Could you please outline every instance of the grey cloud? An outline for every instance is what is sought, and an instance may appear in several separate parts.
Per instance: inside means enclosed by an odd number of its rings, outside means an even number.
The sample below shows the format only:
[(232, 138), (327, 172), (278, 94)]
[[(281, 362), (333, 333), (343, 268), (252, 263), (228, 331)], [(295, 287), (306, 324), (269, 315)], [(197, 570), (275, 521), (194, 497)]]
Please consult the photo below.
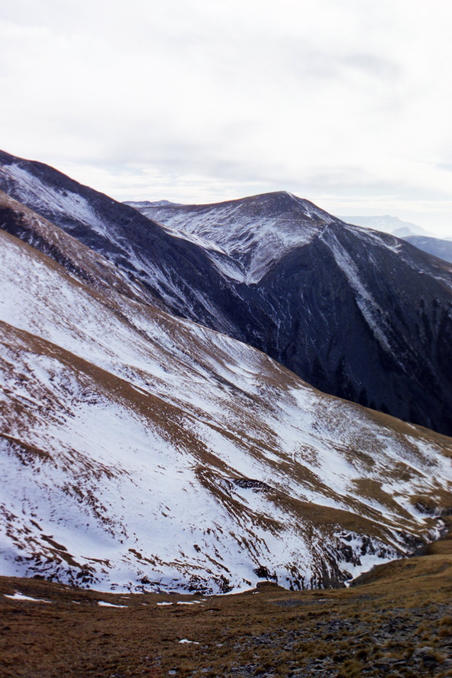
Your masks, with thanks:
[(384, 58), (372, 53), (357, 53), (353, 54), (349, 54), (342, 59), (343, 65), (351, 67), (373, 76), (385, 79), (388, 78), (394, 79), (400, 76), (400, 68), (395, 61)]
[(444, 162), (442, 163), (437, 163), (436, 167), (437, 166), (440, 169), (452, 172), (452, 162)]
[(386, 196), (388, 200), (415, 201), (420, 199), (430, 201), (440, 201), (450, 199), (450, 192), (441, 188), (421, 187), (415, 182), (402, 179), (395, 183), (391, 178), (383, 179), (371, 175), (358, 168), (341, 167), (333, 169), (327, 168), (323, 171), (308, 174), (304, 177), (303, 182), (307, 189), (315, 193), (322, 192), (359, 198), (367, 196), (371, 199), (376, 196)]
[[(450, 89), (432, 83), (436, 57), (437, 32), (448, 23), (435, 17), (417, 21), (416, 7), (420, 0), (412, 0), (415, 6), (395, 12), (391, 1), (353, 0), (344, 4), (340, 0), (264, 3), (255, 0), (207, 3), (202, 0), (130, 0), (126, 5), (116, 0), (94, 0), (90, 4), (72, 0), (3, 0), (0, 17), (27, 30), (7, 31), (2, 42), (2, 91), (8, 93), (0, 110), (0, 127), (8, 132), (10, 152), (58, 164), (71, 162), (111, 177), (115, 191), (122, 181), (132, 188), (134, 175), (141, 191), (153, 177), (176, 199), (179, 187), (185, 199), (191, 190), (197, 199), (195, 177), (218, 198), (223, 189), (229, 196), (284, 188), (311, 198), (319, 195), (354, 196), (358, 199), (386, 196), (407, 201), (444, 199), (448, 187), (450, 127)], [(441, 66), (452, 53), (448, 37), (442, 40)], [(418, 48), (415, 32), (425, 37), (424, 51)], [(412, 30), (406, 31), (406, 12)]]

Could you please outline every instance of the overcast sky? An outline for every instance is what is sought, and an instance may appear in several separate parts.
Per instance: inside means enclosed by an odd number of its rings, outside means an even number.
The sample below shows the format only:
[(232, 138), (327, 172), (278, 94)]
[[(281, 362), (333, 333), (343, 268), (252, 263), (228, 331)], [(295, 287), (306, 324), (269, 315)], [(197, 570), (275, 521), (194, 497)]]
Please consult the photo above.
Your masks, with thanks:
[(394, 214), (452, 238), (452, 1), (446, 0), (143, 0), (2, 0), (0, 8), (1, 147), (10, 153), (43, 161), (118, 199), (167, 199), (184, 202), (205, 202), (282, 189), (310, 199), (335, 214)]

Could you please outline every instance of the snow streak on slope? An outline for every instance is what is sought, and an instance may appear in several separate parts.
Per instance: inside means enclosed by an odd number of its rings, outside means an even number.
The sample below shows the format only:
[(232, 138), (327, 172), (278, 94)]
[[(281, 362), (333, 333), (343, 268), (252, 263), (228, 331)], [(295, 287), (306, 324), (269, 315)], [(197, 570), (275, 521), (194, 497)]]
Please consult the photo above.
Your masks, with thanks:
[(115, 292), (95, 291), (68, 276), (62, 267), (8, 234), (0, 232), (0, 341), (1, 401), (0, 476), (1, 572), (22, 575), (43, 574), (52, 578), (105, 588), (230, 590), (252, 585), (261, 576), (275, 576), (282, 585), (308, 587), (340, 582), (371, 564), (405, 553), (438, 534), (439, 520), (420, 511), (423, 505), (441, 505), (451, 480), (450, 463), (443, 453), (451, 449), (450, 440), (319, 393), (260, 352), (206, 328), (176, 319)]
[(20, 201), (25, 204), (32, 203), (36, 211), (40, 213), (40, 207), (51, 205), (54, 211), (63, 215), (70, 214), (81, 222), (89, 226), (104, 236), (106, 232), (106, 225), (96, 214), (89, 203), (79, 194), (66, 190), (59, 190), (47, 183), (42, 182), (37, 176), (33, 176), (24, 168), (16, 164), (3, 166), (2, 171), (7, 180), (13, 181), (19, 188)]
[(338, 266), (342, 270), (346, 277), (348, 282), (355, 293), (357, 304), (362, 314), (373, 334), (384, 350), (391, 352), (392, 348), (388, 340), (388, 336), (389, 330), (386, 326), (385, 315), (383, 310), (374, 299), (371, 292), (367, 289), (360, 275), (359, 269), (346, 249), (339, 241), (335, 234), (327, 230), (322, 236), (324, 240), (328, 245)]
[[(17, 158), (0, 151), (0, 187), (13, 197), (28, 201), (26, 205), (102, 256), (116, 269), (134, 297), (156, 305), (168, 312), (198, 322), (258, 348), (322, 390), (452, 435), (452, 364), (450, 360), (452, 267), (389, 235), (347, 225), (309, 203), (286, 193), (273, 193), (215, 205), (194, 206), (156, 205), (161, 222), (178, 218), (177, 230), (157, 224), (136, 210), (74, 181), (47, 165)], [(29, 236), (39, 230), (5, 227), (8, 231), (54, 257), (53, 249)], [(329, 246), (328, 234), (334, 235), (344, 255), (339, 262), (337, 247)], [(86, 208), (71, 211), (74, 194)], [(74, 274), (64, 257), (56, 259)], [(104, 284), (109, 274), (94, 276)], [(344, 267), (344, 257), (351, 266)]]
[(452, 266), (446, 261), (438, 261), (430, 257), (427, 259), (416, 256), (416, 247), (414, 251), (411, 247), (407, 248), (404, 242), (397, 237), (362, 227), (343, 224), (343, 232), (352, 234), (362, 240), (363, 248), (367, 248), (373, 244), (385, 249), (396, 254), (399, 259), (414, 272), (421, 275), (426, 275), (433, 278), (439, 282), (450, 291), (452, 288)]
[(217, 204), (197, 205), (179, 205), (161, 201), (155, 203), (145, 202), (130, 202), (126, 204), (134, 207), (150, 218), (159, 222), (171, 233), (192, 241), (206, 248), (215, 264), (226, 276), (248, 284), (258, 283), (273, 265), (292, 249), (309, 243), (334, 218), (308, 201), (285, 192), (277, 192)]
[(17, 237), (50, 256), (64, 267), (68, 273), (87, 283), (92, 287), (105, 290), (114, 287), (117, 291), (130, 297), (142, 300), (153, 301), (153, 295), (144, 287), (138, 283), (129, 281), (126, 275), (105, 258), (84, 245), (50, 222), (12, 198), (0, 190), (0, 226), (12, 235)]

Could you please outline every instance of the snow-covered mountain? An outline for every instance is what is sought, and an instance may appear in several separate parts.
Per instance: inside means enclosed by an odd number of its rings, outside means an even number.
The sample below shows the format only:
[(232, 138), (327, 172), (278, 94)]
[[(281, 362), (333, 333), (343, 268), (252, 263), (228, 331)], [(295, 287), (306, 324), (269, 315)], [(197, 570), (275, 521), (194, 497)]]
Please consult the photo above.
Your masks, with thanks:
[(432, 260), (393, 236), (346, 224), (306, 201), (287, 193), (281, 192), (210, 205), (176, 205), (169, 203), (130, 203), (147, 216), (161, 223), (176, 236), (201, 244), (221, 272), (232, 279), (238, 294), (247, 302), (249, 311), (245, 321), (237, 314), (236, 324), (243, 332), (234, 334), (264, 351), (321, 389), (451, 434), (452, 378), (450, 344), (452, 340), (452, 266)]
[[(231, 293), (218, 278), (218, 273), (202, 247), (169, 236), (161, 226), (145, 217), (135, 210), (74, 181), (56, 170), (41, 163), (23, 160), (0, 151), (0, 189), (71, 235), (93, 250), (102, 254), (133, 284), (139, 285), (143, 291), (143, 298), (179, 315), (192, 318), (223, 330), (232, 332), (231, 322), (224, 314), (222, 304), (234, 304)], [(222, 302), (219, 306), (215, 300), (219, 296)]]
[(339, 220), (311, 203), (286, 192), (276, 192), (217, 204), (199, 205), (179, 205), (167, 201), (149, 202), (130, 202), (126, 203), (150, 218), (162, 224), (168, 232), (200, 245), (207, 250), (211, 259), (226, 276), (247, 284), (256, 284), (290, 251), (309, 243), (328, 225)]
[(2, 153), (0, 157), (0, 188), (108, 259), (123, 275), (123, 280), (143, 290), (142, 298), (169, 312), (201, 323), (260, 349), (320, 389), (448, 434), (452, 434), (452, 266), (421, 252), (393, 236), (346, 224), (308, 202), (286, 193), (274, 193), (211, 205), (189, 206), (161, 203), (139, 207), (163, 223), (159, 224), (132, 208), (79, 184), (51, 168)]
[[(439, 535), (438, 509), (447, 505), (452, 480), (451, 439), (316, 391), (265, 354), (220, 333), (174, 317), (136, 298), (135, 291), (107, 261), (23, 206), (3, 196), (2, 227), (17, 232), (0, 231), (0, 424), (0, 574), (44, 577), (101, 588), (223, 591), (251, 586), (260, 577), (277, 577), (280, 584), (297, 588), (337, 584), (378, 562), (415, 550), (423, 541)], [(36, 247), (28, 245), (37, 229)]]

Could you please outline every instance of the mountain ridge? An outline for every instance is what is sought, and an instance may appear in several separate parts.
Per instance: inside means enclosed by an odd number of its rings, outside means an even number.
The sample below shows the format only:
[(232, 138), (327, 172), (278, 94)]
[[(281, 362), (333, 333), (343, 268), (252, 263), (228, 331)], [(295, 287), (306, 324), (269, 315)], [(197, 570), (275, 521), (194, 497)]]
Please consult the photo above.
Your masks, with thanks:
[[(223, 202), (221, 219), (215, 216), (217, 207), (165, 205), (157, 207), (162, 225), (130, 208), (72, 182), (78, 208), (84, 199), (83, 220), (78, 211), (68, 216), (61, 207), (61, 190), (67, 190), (66, 179), (40, 165), (37, 184), (35, 166), (5, 154), (0, 169), (0, 186), (78, 239), (105, 256), (133, 284), (146, 288), (149, 299), (166, 311), (198, 322), (260, 349), (320, 389), (445, 433), (452, 433), (452, 374), (449, 345), (452, 334), (451, 298), (452, 267), (392, 236), (348, 225), (306, 202), (281, 193), (236, 200), (231, 215)], [(171, 233), (170, 215), (175, 214), (205, 241), (190, 242), (181, 231)], [(246, 268), (251, 260), (253, 267), (253, 282), (246, 282)], [(217, 233), (214, 245), (206, 246), (206, 234)], [(86, 222), (86, 214), (93, 214), (94, 226)], [(221, 251), (222, 241), (227, 242), (228, 252)], [(289, 233), (289, 246), (284, 245), (285, 233)], [(259, 236), (270, 231), (273, 239)], [(208, 220), (201, 212), (208, 208)]]
[[(166, 201), (155, 203), (126, 203), (162, 224), (170, 233), (199, 244), (209, 250), (212, 259), (222, 273), (240, 283), (257, 284), (278, 261), (294, 247), (300, 247), (310, 242), (329, 223), (335, 221), (334, 217), (310, 202), (285, 191), (277, 191), (217, 203), (197, 205), (183, 205), (170, 203)], [(227, 261), (215, 256), (215, 252), (228, 257)], [(222, 224), (227, 228), (221, 229)]]
[[(262, 278), (256, 292), (256, 306), (267, 309), (266, 327), (273, 335), (265, 350), (276, 359), (321, 389), (387, 411), (394, 412), (394, 404), (380, 396), (380, 402), (366, 395), (366, 376), (359, 377), (360, 387), (352, 384), (357, 381), (343, 365), (347, 376), (341, 377), (342, 359), (339, 355), (335, 364), (326, 367), (319, 356), (327, 356), (330, 350), (327, 346), (317, 354), (316, 350), (331, 333), (339, 337), (344, 334), (339, 318), (333, 319), (339, 300), (338, 291), (348, 286), (354, 293), (346, 303), (352, 315), (356, 304), (367, 327), (364, 331), (372, 333), (378, 352), (387, 354), (382, 359), (387, 365), (387, 356), (394, 364), (393, 369), (404, 374), (416, 367), (414, 362), (427, 363), (426, 368), (432, 375), (432, 365), (428, 366), (428, 347), (414, 360), (408, 356), (414, 352), (410, 346), (411, 338), (402, 327), (396, 328), (397, 319), (387, 313), (387, 305), (392, 295), (390, 280), (396, 269), (401, 298), (413, 295), (409, 287), (422, 289), (426, 286), (420, 276), (432, 276), (439, 285), (438, 292), (444, 296), (446, 319), (451, 310), (451, 267), (434, 261), (393, 236), (361, 227), (354, 227), (332, 217), (307, 241), (299, 242), (281, 256), (279, 260)], [(181, 229), (185, 221), (191, 229), (188, 238), (194, 232), (206, 238), (206, 231), (202, 231), (204, 210), (216, 212), (216, 204), (208, 206), (173, 206), (169, 204), (155, 208), (145, 207), (144, 212), (185, 236)], [(317, 316), (323, 327), (311, 341), (307, 348), (310, 358), (302, 363), (303, 355), (297, 356), (297, 348), (292, 346), (294, 332), (303, 319), (296, 305), (301, 306), (318, 284), (314, 277), (316, 273), (318, 278), (324, 280), (331, 301), (328, 309), (321, 297), (308, 301), (310, 318)], [(290, 331), (284, 333), (285, 347), (282, 343), (281, 332), (274, 323), (274, 317), (278, 321), (281, 311), (271, 312), (275, 279), (279, 281), (278, 297), (285, 300), (294, 294), (284, 281), (285, 278), (302, 277), (304, 271), (312, 270), (312, 275), (296, 288), (301, 298), (284, 314), (293, 318)], [(420, 422), (419, 415), (405, 405), (404, 410), (396, 410), (402, 418)], [(218, 219), (207, 231), (214, 243), (218, 244), (215, 227), (221, 228), (223, 215)], [(415, 391), (422, 398), (422, 382), (426, 379), (419, 374), (419, 384), (407, 392), (406, 403)], [(341, 384), (339, 388), (324, 374), (336, 371)], [(380, 271), (385, 271), (383, 278), (386, 288), (379, 293), (380, 299), (375, 298), (375, 290), (381, 286)], [(306, 342), (312, 333), (306, 319), (303, 334)], [(276, 310), (288, 302), (276, 300)], [(412, 334), (419, 334), (419, 325), (416, 321)], [(329, 322), (322, 321), (322, 313), (330, 316)], [(356, 365), (352, 368), (355, 374), (363, 368)], [(403, 360), (397, 360), (399, 351), (403, 351)], [(450, 431), (452, 422), (448, 422), (444, 431)], [(435, 427), (433, 423), (424, 419), (422, 423)], [(200, 213), (201, 217), (199, 227), (195, 217)], [(411, 279), (409, 286), (404, 283), (403, 278)], [(413, 297), (413, 308), (420, 302)], [(449, 387), (443, 389), (447, 400)], [(359, 326), (361, 319), (356, 318), (355, 327)], [(435, 408), (443, 409), (439, 400)], [(426, 381), (437, 381), (431, 375)], [(219, 203), (222, 209), (229, 203)], [(442, 364), (448, 370), (445, 357)], [(373, 381), (380, 379), (375, 373)], [(404, 337), (402, 347), (399, 338)], [(346, 361), (354, 361), (351, 355)], [(445, 334), (451, 335), (450, 327)], [(364, 337), (361, 342), (369, 344)], [(310, 255), (309, 248), (316, 254)], [(334, 285), (327, 282), (334, 279)], [(271, 194), (272, 198), (281, 194)]]

